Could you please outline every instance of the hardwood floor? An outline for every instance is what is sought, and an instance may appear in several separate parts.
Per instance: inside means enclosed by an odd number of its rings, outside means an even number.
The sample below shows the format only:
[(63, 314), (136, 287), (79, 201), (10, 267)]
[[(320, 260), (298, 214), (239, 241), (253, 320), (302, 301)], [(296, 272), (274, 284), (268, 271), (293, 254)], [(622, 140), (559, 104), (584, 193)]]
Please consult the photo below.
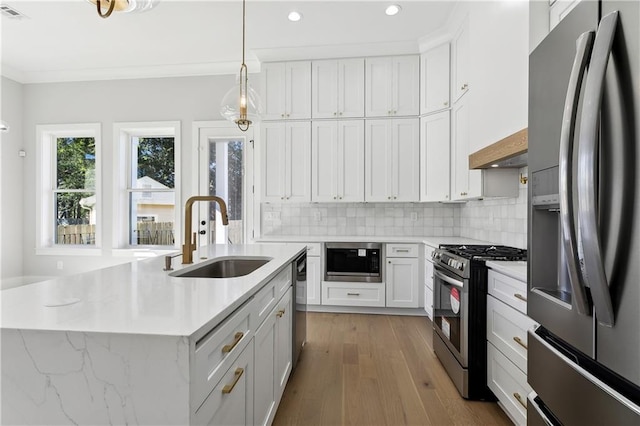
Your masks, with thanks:
[(392, 316), (352, 314), (308, 313), (307, 343), (302, 353), (296, 370), (290, 378), (274, 421), (275, 425), (511, 425), (510, 420), (495, 403), (467, 401), (460, 396), (433, 352), (431, 324), (426, 317)]

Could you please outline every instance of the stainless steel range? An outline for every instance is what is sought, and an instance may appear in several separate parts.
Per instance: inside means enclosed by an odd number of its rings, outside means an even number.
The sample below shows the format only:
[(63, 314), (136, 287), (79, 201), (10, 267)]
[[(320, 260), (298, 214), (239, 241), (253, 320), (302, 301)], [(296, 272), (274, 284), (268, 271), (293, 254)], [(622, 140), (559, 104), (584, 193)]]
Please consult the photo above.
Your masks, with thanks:
[(433, 252), (434, 274), (434, 330), (433, 343), (435, 352), (462, 396), (469, 399), (490, 400), (496, 399), (487, 387), (486, 322), (487, 269), (485, 264), (485, 260), (526, 260), (527, 255), (526, 250), (502, 246), (476, 245), (442, 245)]

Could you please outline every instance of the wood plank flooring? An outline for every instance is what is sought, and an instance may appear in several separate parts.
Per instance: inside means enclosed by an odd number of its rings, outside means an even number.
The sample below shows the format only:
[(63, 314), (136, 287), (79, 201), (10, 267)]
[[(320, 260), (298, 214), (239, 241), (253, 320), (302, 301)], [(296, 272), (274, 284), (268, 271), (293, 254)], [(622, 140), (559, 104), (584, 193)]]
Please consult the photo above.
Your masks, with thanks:
[(296, 370), (290, 378), (274, 421), (275, 425), (511, 425), (510, 420), (495, 403), (464, 400), (457, 391), (433, 352), (431, 322), (425, 317), (395, 316), (352, 314), (310, 313), (307, 317), (307, 343), (302, 353)]

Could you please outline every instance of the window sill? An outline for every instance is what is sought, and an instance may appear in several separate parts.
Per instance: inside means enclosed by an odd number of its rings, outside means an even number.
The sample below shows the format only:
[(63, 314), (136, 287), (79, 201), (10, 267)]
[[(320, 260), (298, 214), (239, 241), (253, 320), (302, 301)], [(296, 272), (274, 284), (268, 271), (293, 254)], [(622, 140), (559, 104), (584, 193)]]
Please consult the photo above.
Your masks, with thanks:
[(61, 247), (40, 247), (36, 248), (36, 255), (63, 256), (102, 256), (103, 254), (102, 248), (98, 247), (75, 246)]

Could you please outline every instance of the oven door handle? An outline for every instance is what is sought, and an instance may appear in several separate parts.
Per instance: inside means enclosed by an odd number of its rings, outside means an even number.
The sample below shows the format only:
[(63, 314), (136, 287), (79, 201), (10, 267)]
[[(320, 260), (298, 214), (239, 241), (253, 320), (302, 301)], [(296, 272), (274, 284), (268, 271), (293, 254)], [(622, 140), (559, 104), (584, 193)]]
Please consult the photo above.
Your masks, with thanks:
[(464, 282), (450, 277), (436, 270), (434, 270), (434, 276), (450, 284), (460, 288), (464, 288)]

